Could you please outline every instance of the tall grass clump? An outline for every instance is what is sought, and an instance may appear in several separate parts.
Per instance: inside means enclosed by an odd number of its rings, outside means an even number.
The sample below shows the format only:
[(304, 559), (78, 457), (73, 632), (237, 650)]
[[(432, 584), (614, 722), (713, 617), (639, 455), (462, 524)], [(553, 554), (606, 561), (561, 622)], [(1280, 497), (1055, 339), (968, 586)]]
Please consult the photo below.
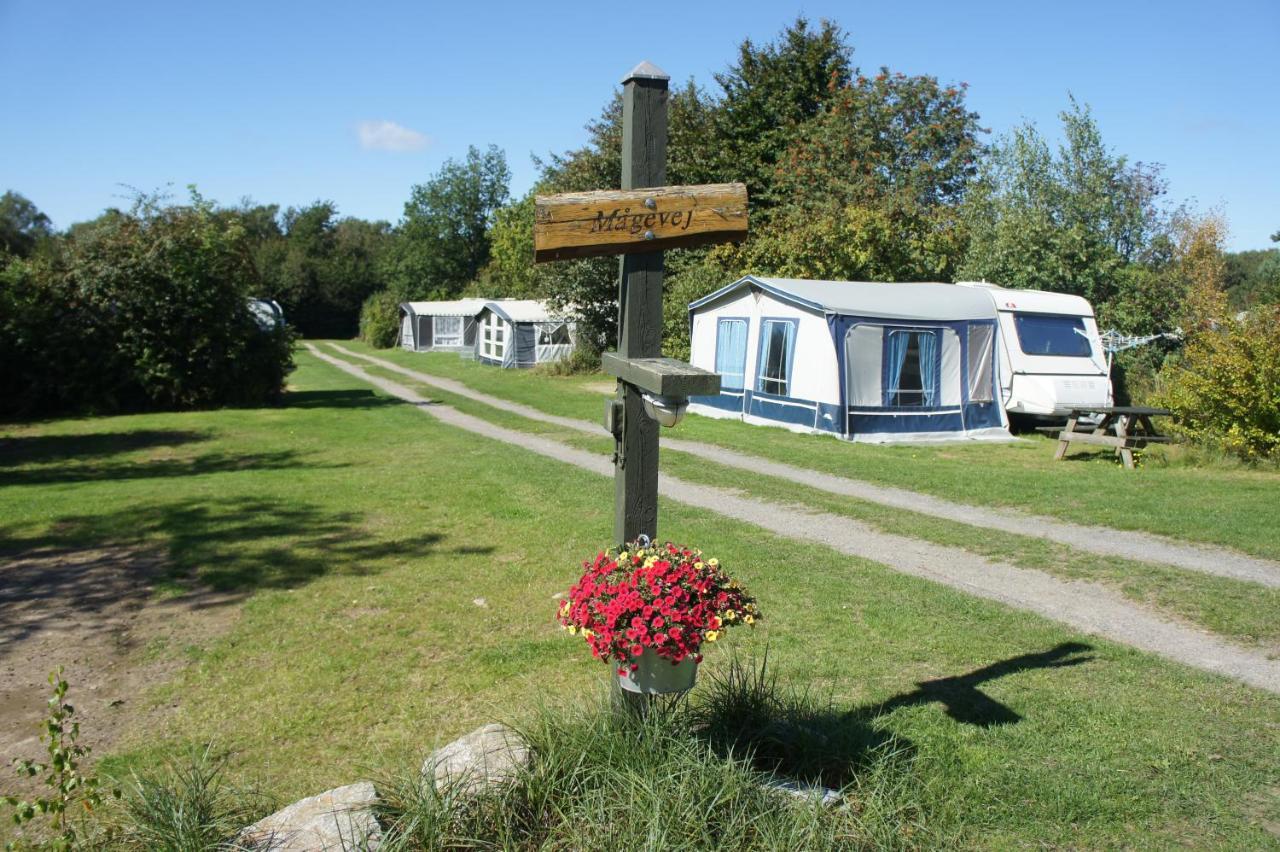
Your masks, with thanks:
[(99, 816), (96, 836), (91, 839), (89, 847), (116, 850), (164, 850), (181, 851), (238, 849), (236, 838), (242, 829), (271, 811), (273, 803), (259, 792), (230, 784), (224, 776), (224, 759), (214, 756), (208, 748), (192, 748), (161, 769), (141, 776), (135, 774), (125, 786), (121, 799)]
[[(908, 848), (929, 845), (920, 785), (902, 748), (862, 731), (845, 732), (851, 721), (802, 694), (785, 694), (776, 683), (733, 666), (693, 703), (677, 703), (640, 716), (604, 698), (571, 709), (543, 709), (520, 729), (536, 756), (531, 765), (506, 785), (471, 794), (456, 786), (437, 790), (427, 778), (398, 778), (382, 785), (385, 850), (470, 849), (659, 849), (734, 850)], [(800, 780), (839, 779), (840, 801), (832, 806), (764, 786), (766, 780)], [(803, 767), (808, 779), (789, 774), (791, 767)], [(796, 715), (785, 719), (771, 715), (779, 711)]]

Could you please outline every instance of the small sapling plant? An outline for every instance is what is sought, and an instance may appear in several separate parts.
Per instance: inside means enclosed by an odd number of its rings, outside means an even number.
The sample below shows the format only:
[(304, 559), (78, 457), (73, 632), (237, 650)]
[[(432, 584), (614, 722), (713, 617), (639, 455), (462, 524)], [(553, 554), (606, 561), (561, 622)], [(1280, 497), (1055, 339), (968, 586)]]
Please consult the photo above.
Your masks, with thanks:
[[(67, 818), (77, 805), (89, 813), (102, 802), (98, 777), (81, 769), (81, 764), (91, 750), (79, 743), (80, 725), (73, 718), (76, 709), (65, 700), (69, 685), (62, 676), (63, 668), (58, 666), (47, 678), (54, 691), (48, 702), (48, 714), (41, 724), (42, 732), (40, 738), (45, 745), (47, 762), (17, 759), (12, 764), (20, 776), (32, 778), (42, 774), (46, 793), (27, 800), (14, 796), (0, 796), (0, 803), (12, 808), (12, 821), (21, 827), (40, 816), (47, 816), (56, 835), (48, 845), (55, 850), (71, 849), (77, 838), (75, 827)], [(10, 842), (5, 849), (13, 849), (16, 843)], [(113, 789), (112, 794), (118, 797), (120, 792)]]

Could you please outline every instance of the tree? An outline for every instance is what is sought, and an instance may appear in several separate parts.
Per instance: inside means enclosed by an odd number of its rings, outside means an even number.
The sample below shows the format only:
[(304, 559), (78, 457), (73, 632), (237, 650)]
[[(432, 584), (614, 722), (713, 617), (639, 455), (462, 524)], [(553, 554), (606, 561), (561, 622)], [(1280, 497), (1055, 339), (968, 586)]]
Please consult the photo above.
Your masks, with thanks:
[(850, 59), (852, 52), (840, 27), (823, 19), (815, 31), (804, 17), (799, 17), (774, 41), (759, 47), (748, 39), (740, 45), (737, 61), (724, 72), (714, 76), (722, 91), (715, 114), (715, 146), (719, 153), (720, 171), (746, 183), (752, 200), (752, 215), (766, 221), (769, 209), (783, 201), (775, 187), (777, 166), (800, 133), (800, 128), (820, 113), (833, 94), (848, 84), (852, 73)]
[(50, 219), (29, 200), (19, 193), (7, 190), (0, 198), (0, 252), (6, 252), (21, 257), (29, 257), (40, 242), (52, 236), (53, 232)]
[(825, 110), (810, 121), (792, 143), (779, 166), (776, 181), (779, 203), (774, 213), (742, 250), (743, 271), (840, 280), (946, 280), (952, 275), (964, 242), (955, 211), (976, 169), (978, 117), (965, 106), (963, 86), (942, 87), (934, 77), (911, 77), (882, 68), (874, 78), (861, 75), (832, 95)]
[(1125, 266), (1150, 260), (1159, 235), (1168, 225), (1157, 203), (1166, 190), (1159, 167), (1132, 163), (1106, 148), (1090, 111), (1073, 100), (1061, 115), (1064, 139), (1055, 156), (1033, 124), (1024, 125), (992, 146), (964, 203), (963, 220), (969, 235), (969, 246), (959, 270), (961, 277), (994, 281), (1006, 286), (1031, 288), (1082, 295), (1098, 307), (1117, 295)]
[(1226, 279), (1226, 289), (1233, 307), (1243, 309), (1258, 304), (1266, 304), (1280, 301), (1280, 249), (1272, 248), (1229, 253), (1225, 257), (1227, 266)]
[(483, 152), (471, 146), (463, 162), (448, 160), (436, 175), (423, 184), (415, 185), (405, 206), (405, 217), (398, 229), (388, 272), (389, 285), (402, 298), (450, 298), (457, 295), (474, 279), (489, 260), (491, 250), (489, 232), (498, 211), (507, 200), (510, 175), (504, 153), (494, 145)]
[(234, 211), (246, 232), (258, 236), (252, 251), (255, 264), (263, 280), (263, 295), (278, 300), (284, 308), (287, 320), (309, 337), (351, 337), (356, 333), (361, 305), (370, 294), (384, 288), (383, 263), (391, 242), (391, 228), (387, 222), (370, 222), (355, 218), (338, 218), (337, 206), (331, 201), (317, 201), (307, 207), (286, 209), (274, 234), (268, 211), (275, 208), (263, 207)]
[(500, 208), (495, 214), (493, 226), (489, 232), (490, 246), (490, 260), (481, 272), (474, 288), (479, 296), (531, 298), (539, 294), (539, 268), (533, 264), (533, 227), (535, 211), (535, 194), (532, 190), (521, 198)]

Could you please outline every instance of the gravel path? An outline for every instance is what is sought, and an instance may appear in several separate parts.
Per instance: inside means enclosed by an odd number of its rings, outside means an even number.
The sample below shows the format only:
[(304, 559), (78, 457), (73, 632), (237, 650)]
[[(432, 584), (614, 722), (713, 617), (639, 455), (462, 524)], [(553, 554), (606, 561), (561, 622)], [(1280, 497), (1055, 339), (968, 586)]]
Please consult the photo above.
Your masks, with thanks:
[[(824, 544), (839, 552), (877, 562), (902, 572), (941, 583), (965, 592), (1039, 614), (1085, 632), (1097, 635), (1207, 671), (1231, 677), (1280, 695), (1280, 662), (1194, 629), (1159, 618), (1098, 584), (1062, 581), (1043, 572), (1012, 567), (964, 551), (878, 531), (870, 526), (847, 518), (759, 500), (723, 489), (693, 484), (663, 474), (658, 487), (664, 497), (754, 525), (790, 539)], [(610, 459), (544, 437), (508, 429), (441, 404), (435, 404), (403, 385), (384, 379), (306, 344), (309, 351), (324, 361), (392, 395), (417, 405), (419, 410), (447, 424), (606, 476), (614, 475)]]
[[(1280, 588), (1280, 563), (1254, 557), (1229, 548), (1184, 542), (1148, 533), (1079, 524), (1011, 509), (972, 506), (904, 489), (884, 486), (789, 465), (712, 445), (663, 436), (661, 446), (726, 466), (775, 477), (835, 494), (988, 529), (1054, 541), (1086, 553), (1170, 566)], [(603, 435), (603, 427), (589, 422), (548, 414), (530, 407), (476, 391), (460, 382), (408, 369), (392, 362), (359, 353), (331, 343), (336, 350), (406, 376), (414, 380), (523, 417), (598, 437)]]

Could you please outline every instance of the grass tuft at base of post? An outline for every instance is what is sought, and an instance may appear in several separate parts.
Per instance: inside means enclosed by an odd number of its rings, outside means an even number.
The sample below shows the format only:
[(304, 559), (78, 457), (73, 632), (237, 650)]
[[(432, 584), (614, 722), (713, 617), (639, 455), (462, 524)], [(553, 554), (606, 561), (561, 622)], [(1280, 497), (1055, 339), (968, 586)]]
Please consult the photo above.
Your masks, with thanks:
[[(784, 691), (761, 670), (737, 664), (692, 700), (653, 709), (643, 716), (619, 712), (609, 695), (578, 707), (538, 710), (520, 730), (537, 757), (509, 783), (471, 796), (456, 788), (438, 789), (416, 773), (384, 781), (381, 820), (386, 829), (383, 850), (584, 848), (777, 849), (913, 848), (926, 843), (931, 835), (924, 822), (923, 784), (913, 771), (908, 750), (891, 739), (849, 734), (848, 721), (808, 695)], [(764, 786), (768, 780), (815, 781), (839, 777), (840, 803), (830, 806)], [(792, 767), (803, 768), (803, 777), (790, 774)]]

